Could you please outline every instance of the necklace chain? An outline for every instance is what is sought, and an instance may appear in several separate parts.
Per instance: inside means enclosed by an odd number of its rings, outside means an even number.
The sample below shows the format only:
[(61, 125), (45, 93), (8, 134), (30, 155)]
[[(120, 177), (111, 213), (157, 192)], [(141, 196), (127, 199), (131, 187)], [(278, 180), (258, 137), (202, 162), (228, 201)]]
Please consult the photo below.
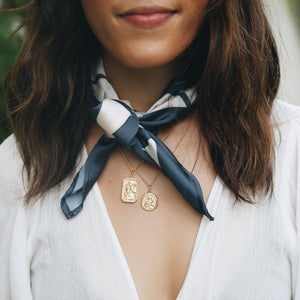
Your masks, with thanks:
[[(142, 180), (148, 188), (149, 193), (158, 178), (160, 174), (159, 170), (156, 175), (150, 184), (148, 183), (138, 170), (142, 165), (145, 161), (143, 159), (137, 167), (134, 167), (127, 157), (126, 156), (120, 147), (118, 148), (120, 152), (120, 153), (131, 173), (132, 178), (135, 172)], [(195, 114), (186, 129), (184, 133), (179, 140), (176, 145), (173, 151), (171, 152), (175, 153), (178, 148), (185, 137), (189, 131), (195, 118), (196, 114)], [(174, 127), (160, 140), (164, 141), (173, 131), (175, 127)], [(194, 165), (193, 168), (194, 170)]]
[[(143, 160), (135, 167), (131, 164), (129, 160), (126, 156), (124, 152), (122, 151), (121, 147), (118, 147), (118, 149), (122, 157), (130, 171), (132, 176), (136, 173), (140, 176), (138, 172), (137, 171), (143, 164), (146, 161), (144, 160)], [(164, 141), (168, 138), (170, 134), (174, 131), (175, 127), (172, 127), (165, 135), (161, 140)], [(144, 184), (148, 185), (147, 183)]]

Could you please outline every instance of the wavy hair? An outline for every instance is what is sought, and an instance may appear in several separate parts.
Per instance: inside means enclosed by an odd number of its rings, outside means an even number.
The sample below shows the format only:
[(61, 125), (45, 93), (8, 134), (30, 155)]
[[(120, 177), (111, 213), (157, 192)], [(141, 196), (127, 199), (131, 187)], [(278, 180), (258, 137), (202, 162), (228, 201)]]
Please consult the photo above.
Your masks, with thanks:
[[(251, 202), (251, 196), (262, 190), (268, 192), (272, 190), (273, 182), (272, 162), (274, 150), (273, 133), (270, 117), (273, 101), (277, 93), (280, 76), (278, 57), (275, 43), (263, 7), (261, 0), (209, 0), (205, 22), (201, 31), (187, 51), (186, 59), (188, 63), (201, 69), (196, 78), (197, 107), (201, 131), (207, 141), (215, 170), (226, 185), (238, 199)], [(28, 204), (36, 196), (44, 193), (59, 183), (71, 173), (75, 166), (77, 157), (87, 135), (91, 124), (89, 109), (94, 100), (90, 79), (91, 71), (101, 52), (101, 46), (89, 27), (86, 20), (79, 0), (34, 0), (22, 9), (28, 14), (24, 24), (26, 28), (26, 35), (19, 54), (13, 67), (6, 78), (5, 89), (9, 118), (28, 177), (28, 189), (25, 200)], [(199, 57), (206, 57), (204, 63)], [(205, 48), (205, 56), (199, 54), (203, 52)]]

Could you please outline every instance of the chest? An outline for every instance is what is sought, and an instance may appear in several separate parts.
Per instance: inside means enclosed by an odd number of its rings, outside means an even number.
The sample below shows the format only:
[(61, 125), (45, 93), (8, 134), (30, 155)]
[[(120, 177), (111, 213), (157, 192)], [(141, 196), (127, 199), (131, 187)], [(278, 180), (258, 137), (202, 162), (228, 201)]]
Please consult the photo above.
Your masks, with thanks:
[[(173, 236), (159, 223), (161, 231), (155, 229), (156, 222), (151, 222), (143, 238), (144, 247), (141, 242), (135, 247), (133, 242), (140, 238), (139, 231), (126, 232), (123, 242), (121, 233), (115, 234), (123, 228), (113, 223), (113, 217), (99, 188), (95, 185), (85, 202), (84, 210), (75, 219), (65, 220), (55, 199), (49, 199), (41, 209), (39, 226), (34, 232), (30, 232), (29, 252), (31, 280), (33, 299), (47, 300), (52, 299), (71, 299), (82, 300), (115, 299), (142, 300), (152, 296), (159, 299), (173, 299), (184, 300), (188, 299), (229, 300), (251, 299), (268, 300), (284, 300), (292, 298), (292, 284), (293, 272), (291, 266), (296, 261), (297, 251), (295, 234), (288, 231), (280, 216), (280, 209), (273, 203), (274, 209), (266, 206), (262, 207), (233, 205), (232, 196), (217, 179), (208, 200), (208, 208), (216, 220), (212, 222), (203, 217), (197, 237), (191, 237), (190, 245), (194, 243), (192, 257), (190, 252), (177, 246), (183, 240), (187, 241), (182, 225), (176, 241)], [(175, 267), (184, 256), (190, 265), (180, 272)], [(152, 232), (161, 234), (162, 238), (157, 244), (150, 240)], [(133, 218), (129, 229), (141, 227), (140, 220)], [(184, 275), (184, 282), (177, 294), (179, 288)], [(176, 272), (182, 275), (178, 277), (173, 276)], [(155, 286), (159, 280), (164, 284)], [(134, 266), (135, 262), (142, 267)], [(165, 259), (160, 259), (158, 253)], [(158, 279), (155, 283), (151, 279)], [(173, 288), (177, 281), (177, 288)], [(193, 235), (198, 230), (194, 229)], [(168, 242), (163, 241), (168, 238)]]
[[(98, 183), (108, 214), (125, 258), (125, 262), (129, 269), (136, 289), (140, 299), (176, 299), (185, 280), (189, 267), (202, 216), (191, 207), (183, 198), (171, 182), (157, 169), (145, 164), (139, 169), (138, 173), (131, 174), (123, 160), (118, 162), (117, 157), (113, 157), (99, 178)], [(136, 202), (122, 202), (121, 196), (124, 191), (123, 179), (128, 177), (138, 183), (134, 193), (136, 193)], [(143, 195), (149, 192), (149, 185), (151, 185), (151, 191), (157, 198), (157, 207), (150, 211), (143, 209), (142, 204)], [(133, 193), (131, 189), (128, 193)], [(212, 176), (212, 184), (214, 179)]]
[[(141, 299), (175, 299), (179, 293), (184, 283), (189, 267), (202, 216), (191, 207), (168, 178), (163, 175), (159, 169), (145, 162), (141, 161), (134, 152), (119, 148), (111, 154), (97, 182), (102, 198), (119, 245), (124, 256), (124, 262), (128, 268), (134, 286)], [(207, 199), (215, 179), (215, 174), (211, 165), (205, 163), (203, 153), (199, 154), (199, 133), (196, 126), (191, 128), (192, 121), (186, 120), (172, 131), (174, 135), (167, 139), (168, 146), (176, 155), (180, 161), (188, 170), (193, 172), (201, 184), (205, 200)], [(144, 196), (150, 193), (155, 196), (155, 205)], [(163, 138), (168, 137), (168, 133), (162, 133)], [(184, 141), (187, 148), (183, 147)]]

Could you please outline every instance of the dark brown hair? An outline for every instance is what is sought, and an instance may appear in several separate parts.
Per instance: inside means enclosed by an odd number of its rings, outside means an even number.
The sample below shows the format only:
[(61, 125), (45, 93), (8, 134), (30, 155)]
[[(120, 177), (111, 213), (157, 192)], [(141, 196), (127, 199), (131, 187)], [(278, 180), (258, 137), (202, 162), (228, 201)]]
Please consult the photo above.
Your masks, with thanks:
[[(207, 16), (202, 31), (188, 50), (190, 62), (197, 63), (202, 70), (196, 83), (198, 112), (201, 131), (207, 140), (215, 169), (223, 181), (238, 199), (248, 201), (260, 190), (270, 191), (272, 187), (272, 174), (273, 134), (270, 119), (272, 104), (277, 92), (280, 75), (278, 59), (275, 43), (260, 0), (209, 0)], [(91, 31), (84, 16), (79, 0), (51, 0), (36, 0), (31, 2), (24, 8), (28, 14), (25, 23), (27, 31), (24, 42), (15, 64), (7, 77), (5, 87), (10, 121), (29, 180), (26, 201), (29, 202), (33, 197), (43, 193), (59, 183), (74, 169), (77, 157), (91, 124), (89, 110), (93, 100), (93, 94), (89, 77), (101, 50), (101, 46)], [(203, 60), (199, 62), (203, 49), (206, 49), (206, 60), (203, 68)]]

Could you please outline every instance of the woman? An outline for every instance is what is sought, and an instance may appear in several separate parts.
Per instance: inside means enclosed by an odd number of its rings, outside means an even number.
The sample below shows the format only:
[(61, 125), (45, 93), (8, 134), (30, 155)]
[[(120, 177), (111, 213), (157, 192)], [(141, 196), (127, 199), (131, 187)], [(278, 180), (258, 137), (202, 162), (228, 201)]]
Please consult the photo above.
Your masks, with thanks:
[(167, 0), (155, 1), (113, 0), (51, 1), (31, 1), (27, 8), (27, 34), (19, 56), (6, 81), (6, 97), (14, 136), (9, 137), (1, 146), (1, 202), (0, 299), (248, 299), (300, 299), (299, 252), (300, 198), (299, 163), (300, 109), (274, 99), (278, 90), (279, 70), (276, 48), (260, 0)]

